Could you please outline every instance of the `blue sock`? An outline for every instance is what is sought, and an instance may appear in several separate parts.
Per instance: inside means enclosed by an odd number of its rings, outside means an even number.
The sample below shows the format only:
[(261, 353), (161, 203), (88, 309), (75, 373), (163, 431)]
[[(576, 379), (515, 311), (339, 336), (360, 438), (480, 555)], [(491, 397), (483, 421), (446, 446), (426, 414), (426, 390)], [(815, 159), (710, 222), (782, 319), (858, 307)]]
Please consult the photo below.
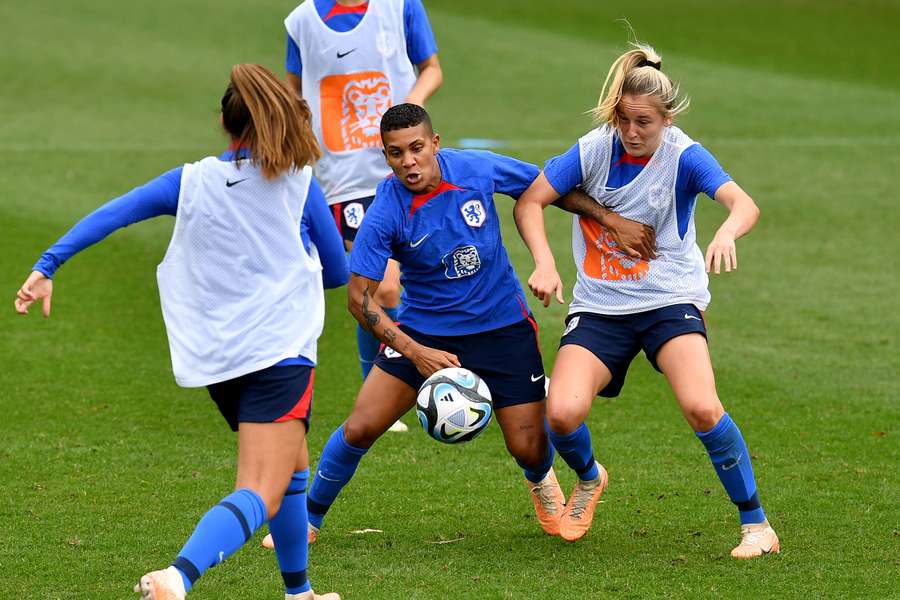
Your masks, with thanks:
[(547, 451), (543, 461), (537, 465), (527, 465), (517, 460), (517, 463), (522, 469), (526, 478), (532, 483), (538, 484), (546, 477), (552, 466), (555, 455), (553, 445), (549, 443), (547, 445)]
[[(367, 377), (373, 365), (379, 350), (381, 343), (377, 338), (368, 331), (364, 329), (361, 325), (357, 325), (357, 341), (359, 356), (363, 379)], [(398, 308), (386, 308), (382, 307), (385, 312), (392, 321), (396, 321)]]
[(568, 434), (556, 434), (547, 426), (548, 437), (558, 453), (575, 472), (581, 480), (587, 481), (599, 478), (599, 470), (593, 454), (590, 434), (586, 424), (582, 423), (577, 429)]
[(367, 449), (357, 448), (347, 443), (344, 437), (343, 423), (329, 438), (322, 452), (314, 480), (310, 487), (307, 502), (309, 523), (317, 528), (321, 527), (325, 515), (332, 504), (342, 489), (350, 480), (354, 474), (362, 457), (366, 454)]
[(273, 537), (276, 553), (285, 585), (285, 591), (289, 594), (297, 594), (311, 590), (307, 577), (308, 555), (307, 530), (307, 513), (306, 498), (309, 470), (305, 469), (294, 473), (281, 504), (279, 512), (270, 520), (269, 529)]
[(202, 517), (192, 534), (179, 553), (173, 565), (181, 574), (184, 581), (186, 591), (190, 590), (195, 581), (206, 571), (237, 551), (267, 519), (266, 507), (259, 495), (249, 489), (242, 488), (225, 497)]
[(709, 432), (696, 432), (697, 436), (706, 448), (718, 476), (730, 499), (739, 509), (741, 524), (760, 523), (767, 520), (760, 504), (749, 453), (741, 432), (728, 414), (724, 413), (718, 423)]

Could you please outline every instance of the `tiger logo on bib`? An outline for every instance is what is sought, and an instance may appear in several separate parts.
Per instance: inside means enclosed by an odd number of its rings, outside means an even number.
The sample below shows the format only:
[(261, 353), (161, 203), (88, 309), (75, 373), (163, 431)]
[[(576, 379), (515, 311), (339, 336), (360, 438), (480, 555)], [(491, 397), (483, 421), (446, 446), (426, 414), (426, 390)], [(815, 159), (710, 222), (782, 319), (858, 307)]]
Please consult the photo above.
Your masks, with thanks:
[(579, 222), (585, 242), (586, 249), (583, 270), (586, 275), (593, 278), (612, 281), (638, 281), (647, 277), (649, 270), (649, 262), (639, 259), (632, 258), (620, 250), (614, 240), (605, 227), (594, 221), (579, 218)]
[(363, 72), (328, 76), (321, 80), (322, 116), (322, 132), (326, 147), (333, 152), (349, 151), (367, 148), (380, 148), (382, 144), (380, 134), (380, 121), (383, 115), (391, 105), (391, 91), (390, 82), (384, 74), (378, 71)]

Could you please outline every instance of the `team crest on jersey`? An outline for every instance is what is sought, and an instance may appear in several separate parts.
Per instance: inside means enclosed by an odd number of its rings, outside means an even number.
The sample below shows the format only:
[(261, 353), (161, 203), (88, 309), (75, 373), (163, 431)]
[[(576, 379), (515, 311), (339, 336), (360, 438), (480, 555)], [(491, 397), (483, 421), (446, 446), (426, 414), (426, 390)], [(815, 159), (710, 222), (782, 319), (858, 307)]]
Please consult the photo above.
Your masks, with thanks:
[(634, 258), (624, 253), (619, 247), (606, 228), (591, 219), (579, 218), (579, 223), (583, 234), (586, 251), (583, 263), (584, 274), (592, 278), (610, 281), (640, 281), (649, 275), (650, 266), (649, 262), (638, 258)]
[(570, 319), (562, 335), (563, 336), (567, 335), (573, 331), (578, 325), (580, 320), (580, 316), (576, 316)]
[(471, 245), (459, 247), (447, 254), (441, 259), (445, 267), (445, 276), (449, 279), (456, 279), (471, 276), (478, 272), (481, 266), (480, 256), (476, 247)]
[(381, 117), (391, 105), (391, 89), (390, 82), (385, 74), (379, 71), (365, 71), (354, 73), (328, 75), (322, 79), (320, 85), (322, 134), (325, 147), (332, 152), (342, 152), (370, 148), (381, 148), (380, 127)]
[(486, 213), (483, 205), (481, 201), (477, 199), (467, 201), (463, 204), (460, 210), (466, 223), (473, 227), (480, 227), (486, 222)]
[(358, 202), (352, 202), (343, 207), (343, 212), (345, 221), (349, 228), (358, 229), (364, 216), (365, 210), (362, 204)]
[(397, 351), (389, 346), (384, 346), (384, 356), (388, 359), (393, 359), (402, 357), (402, 354)]
[(672, 195), (668, 193), (666, 187), (657, 185), (649, 188), (648, 193), (650, 206), (656, 210), (660, 210), (662, 208), (669, 202)]

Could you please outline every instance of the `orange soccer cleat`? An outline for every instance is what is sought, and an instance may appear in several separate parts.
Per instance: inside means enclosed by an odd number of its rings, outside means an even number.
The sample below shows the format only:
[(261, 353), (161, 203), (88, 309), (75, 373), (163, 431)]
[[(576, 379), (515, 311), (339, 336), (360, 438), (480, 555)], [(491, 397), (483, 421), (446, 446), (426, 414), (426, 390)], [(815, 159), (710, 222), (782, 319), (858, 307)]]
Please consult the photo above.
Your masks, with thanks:
[(560, 536), (567, 541), (574, 541), (584, 536), (591, 527), (596, 506), (608, 482), (608, 474), (604, 467), (598, 464), (599, 474), (597, 479), (589, 481), (578, 480), (560, 519)]
[(529, 489), (536, 516), (538, 521), (545, 533), (549, 535), (560, 535), (560, 520), (565, 504), (565, 497), (557, 480), (555, 473), (552, 468), (542, 481), (536, 484), (526, 479), (525, 482)]

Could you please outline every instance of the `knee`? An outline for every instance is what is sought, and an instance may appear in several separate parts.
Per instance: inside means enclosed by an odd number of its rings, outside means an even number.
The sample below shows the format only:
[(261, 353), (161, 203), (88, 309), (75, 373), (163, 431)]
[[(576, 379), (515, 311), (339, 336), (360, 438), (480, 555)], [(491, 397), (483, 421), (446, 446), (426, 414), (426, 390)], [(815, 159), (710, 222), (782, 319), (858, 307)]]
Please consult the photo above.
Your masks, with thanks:
[(707, 432), (714, 428), (724, 413), (724, 409), (718, 401), (695, 405), (690, 407), (685, 410), (685, 417), (689, 424), (695, 432)]
[(351, 415), (344, 424), (344, 439), (348, 444), (357, 448), (369, 449), (380, 434), (373, 429), (366, 419), (358, 418), (353, 415)]
[(576, 429), (583, 423), (586, 416), (582, 411), (575, 407), (561, 403), (552, 403), (548, 402), (547, 414), (546, 416), (549, 427), (552, 432), (558, 434), (567, 434), (572, 432)]
[(375, 301), (381, 306), (385, 308), (396, 308), (400, 303), (401, 287), (398, 282), (384, 280), (380, 283), (374, 297)]
[(548, 440), (542, 429), (539, 434), (524, 436), (520, 436), (514, 439), (506, 440), (506, 446), (509, 453), (519, 464), (532, 466), (543, 463), (547, 455)]

